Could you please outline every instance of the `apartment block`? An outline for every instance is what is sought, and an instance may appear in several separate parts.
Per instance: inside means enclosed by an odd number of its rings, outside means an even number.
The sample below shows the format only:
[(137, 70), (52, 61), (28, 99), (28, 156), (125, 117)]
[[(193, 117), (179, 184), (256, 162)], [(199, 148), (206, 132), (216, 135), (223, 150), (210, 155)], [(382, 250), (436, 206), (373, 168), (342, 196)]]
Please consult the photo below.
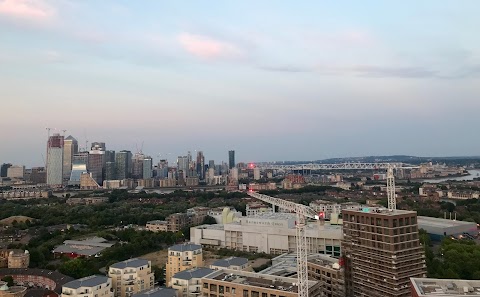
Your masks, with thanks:
[(115, 291), (115, 297), (129, 297), (141, 291), (152, 289), (154, 285), (154, 274), (152, 271), (151, 262), (147, 260), (136, 258), (116, 263), (110, 266), (108, 274), (112, 281), (112, 285)]
[(112, 297), (114, 296), (111, 279), (109, 277), (97, 275), (90, 276), (75, 280), (67, 283), (62, 286), (62, 292), (61, 297)]
[(146, 224), (146, 229), (153, 232), (164, 232), (168, 231), (168, 222), (166, 221), (158, 220), (154, 220), (152, 221), (148, 221)]
[[(298, 278), (283, 277), (274, 275), (269, 275), (250, 272), (224, 269), (225, 270), (218, 270), (202, 278), (202, 297), (218, 297), (222, 296), (239, 297), (298, 297)], [(309, 296), (320, 296), (319, 285), (317, 281), (308, 281), (309, 292)]]
[(411, 278), (411, 296), (414, 297), (449, 297), (472, 296), (476, 296), (480, 295), (480, 280), (472, 280), (450, 279), (419, 278)]
[(201, 292), (201, 282), (202, 278), (209, 274), (213, 272), (214, 270), (208, 268), (200, 267), (195, 268), (179, 272), (173, 275), (171, 283), (172, 288), (176, 290), (179, 297), (197, 297)]
[(426, 270), (424, 250), (419, 241), (417, 215), (415, 211), (395, 210), (389, 210), (382, 208), (365, 208), (357, 210), (343, 210), (343, 227), (344, 237), (342, 249), (345, 257), (346, 296), (385, 297), (405, 297), (410, 296), (410, 277), (426, 277)]
[(314, 279), (319, 281), (321, 294), (320, 296), (339, 297), (345, 297), (345, 282), (344, 269), (340, 264), (339, 260), (326, 255), (317, 255), (308, 256), (308, 274), (310, 279)]
[(166, 284), (170, 286), (171, 282), (172, 276), (178, 272), (202, 266), (203, 264), (203, 254), (201, 245), (194, 244), (190, 243), (184, 244), (179, 244), (172, 246), (168, 249), (168, 257), (166, 267)]

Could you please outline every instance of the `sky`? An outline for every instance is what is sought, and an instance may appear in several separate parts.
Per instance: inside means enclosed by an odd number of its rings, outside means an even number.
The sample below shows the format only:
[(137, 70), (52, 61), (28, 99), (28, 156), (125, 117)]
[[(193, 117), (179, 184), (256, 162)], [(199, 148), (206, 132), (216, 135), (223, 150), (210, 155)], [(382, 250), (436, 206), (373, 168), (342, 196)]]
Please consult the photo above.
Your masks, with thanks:
[(188, 151), (203, 150), (207, 160), (228, 161), (228, 150), (235, 149), (237, 161), (313, 160), (334, 157), (401, 154), (423, 156), (455, 156), (480, 155), (480, 74), (479, 1), (355, 1), (192, 1), (0, 0), (0, 161), (39, 167), (46, 150), (47, 131), (72, 134), (84, 148), (86, 140), (106, 142), (108, 150), (140, 150), (156, 159), (167, 157), (171, 162)]

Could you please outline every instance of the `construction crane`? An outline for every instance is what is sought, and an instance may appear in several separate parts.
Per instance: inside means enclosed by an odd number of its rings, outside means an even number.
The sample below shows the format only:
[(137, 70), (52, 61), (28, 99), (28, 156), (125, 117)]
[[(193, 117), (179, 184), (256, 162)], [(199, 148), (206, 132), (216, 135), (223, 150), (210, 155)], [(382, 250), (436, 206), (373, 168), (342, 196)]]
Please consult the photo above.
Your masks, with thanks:
[(307, 245), (306, 228), (307, 218), (319, 220), (319, 215), (311, 207), (284, 200), (257, 193), (257, 192), (250, 191), (246, 193), (252, 197), (273, 205), (273, 207), (277, 206), (281, 208), (286, 209), (296, 214), (296, 242), (297, 256), (298, 278), (298, 297), (308, 297), (309, 295), (307, 260), (307, 253), (308, 255)]
[[(320, 219), (319, 215), (311, 208), (307, 206), (257, 193), (250, 190), (247, 194), (252, 197), (273, 205), (273, 207), (277, 206), (295, 213), (297, 217), (296, 226), (297, 268), (298, 266), (298, 297), (308, 297), (308, 273), (307, 258), (308, 254), (307, 247), (306, 226), (307, 218), (318, 220)], [(398, 168), (411, 169), (416, 167), (410, 166), (400, 163), (344, 163), (340, 164), (308, 164), (308, 166), (302, 165), (272, 165), (276, 169), (289, 170), (308, 167), (312, 167), (316, 169), (387, 169), (387, 191), (388, 209), (393, 212), (396, 208), (396, 201), (395, 184), (394, 169)]]

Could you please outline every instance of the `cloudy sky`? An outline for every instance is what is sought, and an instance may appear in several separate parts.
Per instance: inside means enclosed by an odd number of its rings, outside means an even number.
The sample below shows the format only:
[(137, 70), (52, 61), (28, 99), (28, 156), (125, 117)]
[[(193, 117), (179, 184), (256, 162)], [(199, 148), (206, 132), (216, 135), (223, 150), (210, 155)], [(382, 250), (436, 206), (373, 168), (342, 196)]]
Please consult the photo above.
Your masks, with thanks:
[(190, 150), (204, 150), (206, 159), (227, 160), (228, 149), (236, 149), (238, 161), (305, 160), (349, 156), (403, 154), (427, 156), (462, 155), (480, 155), (480, 41), (478, 33), (480, 3), (476, 1), (290, 1), (146, 1), (0, 0), (0, 162), (40, 166), (46, 149), (47, 126), (71, 134), (84, 146), (85, 140), (106, 142), (109, 149), (134, 151), (143, 144), (143, 151), (156, 158), (169, 155), (170, 161)]

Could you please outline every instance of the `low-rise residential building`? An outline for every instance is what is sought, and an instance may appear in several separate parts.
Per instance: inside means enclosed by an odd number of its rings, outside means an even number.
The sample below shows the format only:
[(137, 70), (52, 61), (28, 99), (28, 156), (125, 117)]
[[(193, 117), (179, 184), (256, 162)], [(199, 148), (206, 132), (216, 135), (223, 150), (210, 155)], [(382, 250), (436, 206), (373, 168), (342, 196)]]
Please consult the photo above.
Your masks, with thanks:
[(202, 278), (209, 274), (213, 272), (214, 270), (208, 268), (200, 267), (195, 268), (179, 272), (173, 275), (171, 283), (172, 288), (176, 290), (179, 297), (198, 297), (201, 293), (201, 282)]
[(152, 271), (151, 262), (147, 260), (136, 258), (131, 259), (116, 263), (109, 267), (108, 275), (112, 279), (112, 283), (115, 293), (115, 297), (129, 297), (139, 292), (152, 289), (154, 285), (154, 274)]
[[(249, 296), (254, 297), (270, 297), (275, 296), (294, 297), (298, 297), (298, 279), (286, 277), (234, 270), (222, 269), (213, 272), (202, 278), (202, 290), (203, 296), (216, 297), (224, 296), (239, 297)], [(309, 292), (309, 296), (320, 296), (318, 281), (308, 281)]]
[(247, 258), (239, 257), (231, 257), (227, 258), (214, 261), (210, 266), (211, 269), (218, 270), (222, 269), (241, 270), (245, 270), (249, 267), (248, 262), (249, 262)]
[(171, 286), (171, 280), (173, 275), (179, 272), (190, 269), (203, 266), (203, 254), (202, 247), (203, 246), (191, 243), (187, 243), (185, 244), (179, 244), (172, 246), (168, 249), (168, 257), (166, 265), (166, 284)]
[(246, 216), (255, 216), (264, 213), (272, 213), (274, 212), (272, 207), (270, 207), (260, 202), (248, 202), (246, 206)]
[(66, 202), (67, 205), (90, 205), (99, 204), (103, 203), (108, 202), (109, 198), (107, 197), (89, 197), (77, 198), (73, 197), (67, 199)]
[(24, 250), (13, 250), (8, 249), (4, 250), (0, 250), (0, 268), (28, 268), (29, 264), (30, 256), (28, 250), (22, 251)]
[(445, 297), (476, 296), (480, 295), (480, 280), (472, 280), (450, 279), (419, 278), (410, 278), (411, 286), (411, 296), (414, 297)]
[(157, 287), (156, 288), (148, 290), (132, 295), (132, 297), (179, 297), (176, 290), (171, 288)]
[(90, 276), (75, 280), (67, 283), (63, 285), (61, 297), (113, 297), (113, 293), (112, 282), (110, 278), (105, 276), (95, 275)]
[(146, 225), (146, 229), (153, 232), (164, 232), (168, 231), (168, 222), (166, 221), (158, 220), (154, 220), (152, 221), (148, 221)]

